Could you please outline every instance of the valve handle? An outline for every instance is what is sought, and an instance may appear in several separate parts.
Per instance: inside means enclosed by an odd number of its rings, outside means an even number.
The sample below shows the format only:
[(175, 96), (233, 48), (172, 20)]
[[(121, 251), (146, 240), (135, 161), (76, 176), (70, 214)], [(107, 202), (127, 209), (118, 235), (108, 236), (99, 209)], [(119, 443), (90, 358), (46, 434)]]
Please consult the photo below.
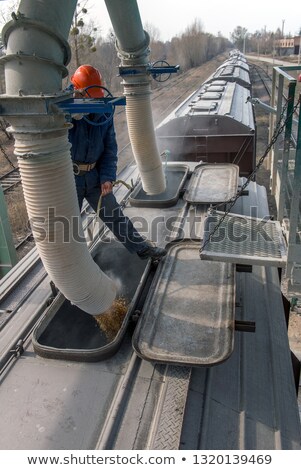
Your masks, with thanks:
[(155, 68), (170, 67), (170, 65), (167, 61), (163, 60), (158, 60), (152, 64), (152, 76), (154, 79), (155, 80), (159, 82), (164, 82), (168, 80), (170, 78), (171, 74), (170, 72), (166, 73), (158, 72), (154, 71)]
[[(83, 119), (90, 124), (94, 126), (102, 126), (106, 124), (112, 120), (115, 111), (115, 107), (113, 104), (112, 109), (113, 110), (109, 113), (104, 113), (105, 119), (105, 120), (96, 123), (88, 119), (87, 116), (84, 116)], [(104, 96), (105, 98), (110, 97), (114, 98), (113, 97), (112, 93), (105, 87), (104, 86), (96, 85), (92, 85), (85, 88), (85, 90), (86, 94), (91, 98), (92, 98), (89, 94), (89, 89), (94, 88), (100, 88), (104, 90), (105, 92)]]

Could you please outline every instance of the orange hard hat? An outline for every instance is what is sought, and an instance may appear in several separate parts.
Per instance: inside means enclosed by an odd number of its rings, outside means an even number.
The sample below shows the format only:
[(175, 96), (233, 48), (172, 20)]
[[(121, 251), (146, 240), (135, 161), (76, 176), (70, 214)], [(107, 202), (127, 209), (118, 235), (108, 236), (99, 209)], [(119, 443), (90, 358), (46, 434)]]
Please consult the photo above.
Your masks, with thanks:
[(104, 96), (104, 90), (98, 86), (102, 86), (102, 77), (100, 73), (97, 69), (92, 66), (88, 65), (81, 65), (75, 72), (71, 77), (71, 81), (75, 88), (76, 89), (84, 89), (91, 86), (87, 91), (86, 96), (94, 98), (99, 98)]

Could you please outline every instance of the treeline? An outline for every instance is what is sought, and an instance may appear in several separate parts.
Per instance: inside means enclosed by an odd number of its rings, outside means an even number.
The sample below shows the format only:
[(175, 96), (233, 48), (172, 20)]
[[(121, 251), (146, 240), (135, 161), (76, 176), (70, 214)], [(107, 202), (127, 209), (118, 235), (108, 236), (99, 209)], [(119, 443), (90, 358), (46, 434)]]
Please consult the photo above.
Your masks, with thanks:
[[(217, 36), (204, 32), (200, 21), (194, 21), (182, 34), (173, 38), (169, 41), (164, 42), (160, 40), (160, 33), (153, 25), (146, 24), (145, 29), (150, 36), (150, 62), (165, 60), (171, 65), (180, 65), (180, 71), (183, 72), (191, 68), (196, 67), (206, 62), (215, 56), (227, 50), (232, 46), (229, 40), (228, 40), (221, 35)], [(104, 37), (99, 36), (94, 40), (90, 40), (91, 47), (87, 47), (93, 28), (90, 26), (89, 30), (83, 30), (77, 33), (76, 42), (70, 37), (70, 42), (72, 49), (72, 60), (69, 66), (70, 74), (80, 65), (84, 63), (88, 63), (100, 69), (105, 81), (105, 85), (114, 93), (121, 90), (120, 83), (121, 79), (118, 75), (118, 67), (120, 60), (117, 55), (115, 45), (116, 39), (113, 32)]]
[[(93, 20), (93, 8), (90, 0), (81, 0), (77, 2), (69, 36), (69, 43), (71, 47), (71, 61), (68, 67), (70, 77), (79, 65), (90, 64), (100, 69), (107, 87), (114, 93), (122, 91), (121, 79), (118, 75), (118, 67), (120, 60), (117, 55), (115, 44), (116, 39), (113, 32), (105, 36), (101, 35), (101, 24), (97, 26)], [(150, 62), (165, 60), (172, 65), (180, 65), (180, 73), (204, 63), (221, 53), (232, 47), (231, 42), (220, 34), (216, 36), (205, 32), (200, 20), (196, 20), (182, 33), (165, 42), (161, 40), (159, 30), (151, 24), (145, 23), (144, 28), (150, 36)], [(10, 20), (12, 12), (17, 11), (19, 2), (11, 0), (5, 11), (0, 14), (2, 24)], [(0, 68), (0, 93), (5, 93), (3, 70), (3, 64)], [(0, 56), (6, 53), (0, 41)], [(63, 87), (68, 86), (68, 78), (63, 81)], [(152, 86), (157, 86), (155, 81)]]
[(282, 31), (278, 28), (275, 32), (266, 30), (266, 27), (253, 33), (249, 33), (247, 29), (241, 26), (237, 26), (231, 35), (231, 40), (234, 46), (238, 49), (247, 53), (256, 53), (259, 55), (280, 55), (280, 49), (277, 45), (277, 40), (286, 38), (288, 39), (297, 36), (301, 35), (301, 28), (294, 34), (284, 35)]

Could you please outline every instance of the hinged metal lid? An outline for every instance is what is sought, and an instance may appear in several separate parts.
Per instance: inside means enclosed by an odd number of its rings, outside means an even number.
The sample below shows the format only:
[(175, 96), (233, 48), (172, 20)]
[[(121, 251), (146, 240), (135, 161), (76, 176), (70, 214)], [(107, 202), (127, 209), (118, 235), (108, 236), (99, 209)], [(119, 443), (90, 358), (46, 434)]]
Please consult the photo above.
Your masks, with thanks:
[(208, 262), (199, 259), (199, 242), (185, 240), (170, 245), (166, 256), (159, 266), (156, 273), (133, 337), (133, 346), (139, 356), (150, 361), (192, 366), (210, 366), (218, 364), (227, 359), (233, 351), (234, 339), (235, 283), (234, 266), (228, 263)]
[(192, 109), (193, 111), (197, 111), (204, 112), (211, 111), (215, 110), (217, 106), (217, 102), (211, 101), (210, 100), (206, 101), (200, 101), (200, 100), (196, 102), (198, 103), (193, 104)]
[(200, 95), (200, 100), (219, 100), (221, 97), (222, 96), (221, 93), (216, 92), (212, 91), (207, 91), (201, 94)]
[(239, 171), (239, 167), (235, 164), (203, 164), (196, 167), (191, 177), (189, 184), (183, 198), (188, 202), (194, 204), (215, 203), (220, 203), (228, 201), (237, 194)]
[(214, 80), (214, 82), (212, 82), (212, 85), (221, 86), (226, 86), (227, 82), (228, 81), (222, 80)]
[[(254, 218), (236, 214), (227, 214), (217, 211), (206, 218), (204, 226), (204, 234), (203, 247), (201, 251), (201, 259), (205, 260), (224, 261), (240, 264), (257, 265), (284, 267), (286, 263), (286, 246), (279, 221), (273, 221), (265, 219)], [(213, 230), (223, 217), (225, 217), (214, 235)]]
[(207, 92), (223, 92), (225, 88), (226, 87), (219, 85), (221, 86), (219, 86), (215, 84), (210, 84), (207, 89)]

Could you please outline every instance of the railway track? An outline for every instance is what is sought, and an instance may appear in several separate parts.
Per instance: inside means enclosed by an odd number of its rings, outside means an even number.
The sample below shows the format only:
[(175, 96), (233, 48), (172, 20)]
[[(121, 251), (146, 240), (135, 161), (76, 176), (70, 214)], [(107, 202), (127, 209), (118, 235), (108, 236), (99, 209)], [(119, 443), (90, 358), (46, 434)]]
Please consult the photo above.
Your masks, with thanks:
[(259, 80), (261, 83), (265, 92), (265, 93), (269, 98), (269, 100), (271, 96), (272, 82), (272, 78), (261, 66), (257, 65), (252, 65), (251, 69), (252, 77), (252, 82), (255, 83)]
[[(252, 65), (252, 77), (253, 75), (252, 81), (255, 85), (255, 87), (257, 83), (258, 88), (261, 87), (261, 91), (258, 96), (261, 100), (267, 104), (270, 104), (271, 95), (272, 91), (272, 78), (261, 66), (257, 65)], [(298, 130), (296, 121), (298, 120), (299, 116), (297, 110), (294, 115), (294, 120), (292, 126), (291, 144), (292, 148), (296, 148), (297, 140), (297, 134)], [(283, 100), (287, 103), (287, 95), (283, 93)], [(283, 134), (280, 138), (280, 142), (284, 143), (283, 142)], [(259, 81), (261, 85), (258, 85)], [(277, 85), (275, 89), (278, 89)]]
[(18, 185), (21, 183), (21, 179), (18, 168), (14, 168), (0, 177), (0, 183), (2, 187), (4, 193), (12, 190)]

